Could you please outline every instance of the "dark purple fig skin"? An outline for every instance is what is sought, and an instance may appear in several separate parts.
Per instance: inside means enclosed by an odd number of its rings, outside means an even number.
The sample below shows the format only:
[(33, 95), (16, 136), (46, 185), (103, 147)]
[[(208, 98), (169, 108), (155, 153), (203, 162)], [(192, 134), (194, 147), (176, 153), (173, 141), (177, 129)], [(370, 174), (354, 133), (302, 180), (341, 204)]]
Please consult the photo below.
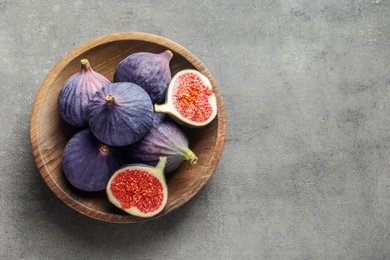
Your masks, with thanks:
[[(88, 120), (89, 126), (92, 132), (101, 142), (114, 146), (125, 146), (133, 143), (141, 139), (149, 130), (152, 124), (153, 118), (153, 105), (151, 99), (144, 89), (135, 84), (127, 82), (120, 83), (112, 83), (104, 87), (94, 94), (88, 105)], [(114, 101), (110, 104), (107, 103), (106, 96), (113, 95)]]
[(138, 52), (130, 55), (124, 59), (118, 64), (114, 76), (114, 82), (131, 82), (143, 87), (150, 96), (153, 103), (163, 103), (165, 100), (166, 93), (171, 77), (171, 73), (169, 63), (172, 57), (172, 52), (168, 50), (157, 54), (146, 52)]
[(81, 190), (91, 192), (96, 191), (100, 191), (105, 189), (109, 179), (115, 171), (126, 163), (124, 150), (120, 148), (106, 145), (102, 143), (93, 135), (91, 131), (87, 128), (76, 133), (68, 142), (63, 152), (62, 159), (62, 165), (65, 176), (74, 187)]
[(184, 160), (188, 160), (191, 164), (195, 164), (198, 158), (196, 156), (188, 147), (189, 143), (186, 135), (173, 120), (161, 113), (154, 113), (152, 126), (147, 134), (139, 141), (127, 147), (127, 149), (129, 156), (129, 161), (133, 163), (142, 163), (147, 165), (154, 166), (158, 163), (160, 156), (167, 157), (167, 163), (164, 171), (167, 173), (174, 171), (182, 164)]
[(60, 91), (58, 98), (58, 110), (64, 121), (73, 126), (83, 128), (88, 126), (87, 115), (87, 105), (93, 94), (104, 86), (111, 82), (104, 76), (94, 71), (93, 71), (87, 59), (83, 59), (81, 62), (81, 70), (77, 73), (71, 76), (65, 83)]

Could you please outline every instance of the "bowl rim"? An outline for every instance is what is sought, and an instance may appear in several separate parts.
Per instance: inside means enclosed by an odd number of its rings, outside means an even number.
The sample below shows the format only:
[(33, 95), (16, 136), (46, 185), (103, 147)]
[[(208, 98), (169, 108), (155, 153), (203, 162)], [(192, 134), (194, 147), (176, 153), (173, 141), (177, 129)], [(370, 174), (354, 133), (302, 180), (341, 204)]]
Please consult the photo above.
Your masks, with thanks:
[[(179, 44), (171, 40), (161, 36), (149, 33), (141, 32), (118, 32), (96, 37), (76, 47), (60, 59), (47, 75), (41, 85), (37, 93), (33, 106), (30, 121), (30, 137), (31, 147), (35, 162), (41, 176), (54, 194), (61, 200), (71, 208), (88, 217), (102, 221), (113, 223), (132, 223), (146, 221), (160, 217), (169, 213), (180, 207), (193, 198), (208, 181), (214, 172), (221, 157), (226, 138), (226, 113), (222, 97), (218, 87), (212, 75), (198, 58), (188, 50)], [(209, 174), (205, 176), (202, 175), (202, 181), (198, 185), (193, 188), (185, 199), (181, 200), (163, 214), (159, 214), (152, 218), (138, 219), (134, 222), (134, 217), (130, 217), (126, 215), (115, 215), (100, 211), (81, 203), (73, 198), (58, 185), (51, 175), (50, 170), (46, 167), (44, 158), (39, 143), (40, 137), (39, 128), (39, 124), (41, 116), (41, 109), (46, 96), (56, 77), (68, 64), (82, 53), (101, 45), (119, 41), (128, 41), (130, 40), (139, 41), (139, 40), (163, 46), (175, 52), (184, 57), (199, 71), (209, 78), (212, 84), (215, 95), (217, 99), (218, 113), (214, 120), (217, 120), (217, 136), (212, 153), (206, 168)], [(53, 189), (56, 188), (57, 192)]]

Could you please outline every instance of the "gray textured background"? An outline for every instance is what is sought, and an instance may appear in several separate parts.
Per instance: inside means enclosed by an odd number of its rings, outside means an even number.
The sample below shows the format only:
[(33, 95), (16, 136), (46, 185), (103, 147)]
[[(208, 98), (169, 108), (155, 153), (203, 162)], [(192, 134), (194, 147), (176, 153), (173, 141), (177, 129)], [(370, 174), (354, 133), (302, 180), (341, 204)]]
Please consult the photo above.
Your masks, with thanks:
[[(0, 122), (0, 259), (390, 259), (390, 134), (390, 47), (390, 2), (385, 0), (327, 1), (312, 0), (212, 1), (131, 1), (58, 1), (10, 1), (0, 0), (1, 115)], [(119, 31), (139, 31), (157, 34), (178, 42), (197, 56), (211, 72), (219, 85), (227, 110), (227, 138), (224, 153), (212, 178), (195, 198), (176, 211), (155, 221), (128, 225), (109, 224), (90, 219), (69, 208), (53, 195), (40, 176), (32, 157), (29, 140), (29, 121), (35, 96), (46, 75), (61, 58), (75, 47), (95, 37)]]

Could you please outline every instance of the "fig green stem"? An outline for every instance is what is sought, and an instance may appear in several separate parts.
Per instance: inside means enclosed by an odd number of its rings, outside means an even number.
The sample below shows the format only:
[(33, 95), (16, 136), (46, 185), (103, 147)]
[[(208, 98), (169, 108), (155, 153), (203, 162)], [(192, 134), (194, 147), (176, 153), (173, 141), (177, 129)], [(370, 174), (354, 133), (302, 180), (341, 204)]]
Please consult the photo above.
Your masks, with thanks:
[(160, 156), (159, 159), (159, 161), (155, 168), (161, 170), (163, 172), (165, 168), (167, 160), (167, 157), (163, 156)]
[(191, 165), (193, 165), (197, 163), (198, 159), (198, 158), (195, 154), (194, 152), (189, 149), (188, 148), (185, 152), (185, 159), (190, 162)]
[(106, 99), (106, 103), (107, 105), (111, 105), (115, 100), (113, 95), (111, 94), (110, 94), (104, 99)]
[(108, 146), (107, 145), (103, 145), (100, 147), (100, 151), (103, 153), (107, 153), (108, 149)]
[(162, 104), (158, 105), (160, 104), (155, 104), (154, 107), (154, 111), (157, 112), (166, 112), (170, 109), (168, 109), (168, 105), (166, 104)]
[(89, 65), (89, 63), (88, 59), (82, 59), (81, 61), (81, 65), (86, 66), (88, 63)]
[(83, 59), (80, 61), (82, 70), (85, 72), (91, 71), (92, 69), (91, 67), (88, 59)]
[(163, 52), (167, 54), (169, 59), (171, 59), (173, 57), (173, 53), (169, 50), (167, 50)]

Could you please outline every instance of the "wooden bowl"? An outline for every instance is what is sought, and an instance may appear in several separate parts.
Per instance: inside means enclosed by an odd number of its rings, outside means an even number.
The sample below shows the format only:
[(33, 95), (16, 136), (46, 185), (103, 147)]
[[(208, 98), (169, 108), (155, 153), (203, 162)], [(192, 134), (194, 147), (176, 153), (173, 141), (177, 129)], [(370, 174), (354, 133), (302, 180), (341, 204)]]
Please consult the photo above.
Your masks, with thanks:
[[(106, 35), (89, 41), (74, 49), (59, 61), (46, 77), (38, 92), (32, 111), (30, 130), (30, 137), (34, 158), (41, 175), (49, 187), (62, 201), (75, 210), (89, 217), (107, 222), (120, 223), (133, 223), (158, 218), (175, 210), (191, 199), (205, 184), (213, 173), (221, 156), (226, 136), (226, 115), (222, 97), (214, 79), (199, 59), (183, 47), (168, 39), (151, 34), (136, 32), (125, 32)], [(116, 208), (108, 201), (105, 191), (99, 192), (83, 192), (72, 187), (64, 176), (61, 164), (61, 158), (63, 150), (67, 142), (77, 130), (64, 122), (60, 117), (57, 110), (57, 98), (60, 90), (67, 79), (80, 70), (80, 59), (87, 58), (94, 70), (112, 80), (115, 69), (121, 60), (132, 53), (142, 51), (157, 53), (168, 49), (174, 53), (170, 64), (172, 75), (180, 70), (191, 68), (196, 69), (208, 77), (212, 84), (217, 99), (218, 113), (217, 118), (205, 127), (198, 129), (185, 129), (190, 143), (190, 149), (194, 151), (199, 159), (197, 164), (192, 166), (185, 162), (176, 171), (166, 175), (169, 195), (167, 205), (161, 213), (152, 218), (140, 218), (129, 215)]]

